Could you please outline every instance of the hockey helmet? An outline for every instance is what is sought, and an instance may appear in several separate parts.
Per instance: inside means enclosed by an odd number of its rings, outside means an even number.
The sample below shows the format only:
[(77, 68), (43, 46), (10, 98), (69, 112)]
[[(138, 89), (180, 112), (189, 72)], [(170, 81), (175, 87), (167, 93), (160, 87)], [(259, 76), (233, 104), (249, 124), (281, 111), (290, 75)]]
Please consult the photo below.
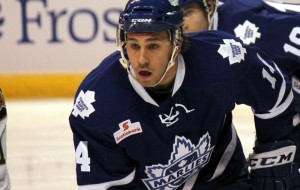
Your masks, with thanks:
[(121, 14), (119, 20), (119, 27), (126, 32), (158, 32), (168, 30), (175, 30), (182, 26), (183, 22), (183, 14), (178, 5), (178, 0), (173, 1), (169, 0), (130, 0), (127, 4), (124, 11)]
[(183, 14), (178, 4), (178, 0), (133, 0), (129, 0), (129, 2), (127, 3), (123, 12), (121, 12), (119, 19), (119, 23), (117, 33), (117, 43), (118, 45), (125, 40), (125, 34), (129, 32), (149, 32), (172, 31), (181, 30), (183, 23)]

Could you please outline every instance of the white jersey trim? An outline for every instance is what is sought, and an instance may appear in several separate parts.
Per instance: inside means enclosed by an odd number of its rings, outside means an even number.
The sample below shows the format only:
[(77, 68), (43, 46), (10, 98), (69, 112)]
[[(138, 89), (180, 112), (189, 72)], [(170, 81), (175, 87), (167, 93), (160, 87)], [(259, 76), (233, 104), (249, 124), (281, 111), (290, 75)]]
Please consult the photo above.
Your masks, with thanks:
[(134, 179), (135, 174), (136, 170), (134, 170), (134, 171), (124, 178), (119, 180), (112, 181), (103, 183), (90, 185), (78, 186), (78, 189), (81, 190), (105, 190), (109, 188), (114, 186), (118, 186), (128, 184)]
[(185, 69), (185, 63), (182, 55), (180, 53), (178, 56), (178, 65), (177, 72), (174, 84), (172, 96), (176, 93), (181, 86), (183, 82), (186, 70)]
[(210, 181), (220, 176), (224, 171), (233, 155), (236, 148), (237, 142), (237, 134), (234, 126), (232, 123), (231, 127), (232, 131), (232, 137), (230, 142), (223, 154), (213, 175), (211, 179), (207, 181)]
[(276, 69), (280, 74), (280, 75), (282, 78), (283, 82), (282, 82), (280, 90), (279, 95), (275, 104), (273, 108), (268, 111), (268, 113), (260, 114), (255, 114), (256, 117), (263, 119), (269, 119), (277, 116), (283, 112), (288, 108), (292, 101), (294, 96), (293, 95), (293, 91), (291, 90), (288, 96), (285, 101), (281, 104), (280, 104), (282, 101), (284, 97), (284, 95), (286, 91), (286, 82), (282, 73), (277, 66), (276, 64), (275, 67), (275, 69), (271, 67), (258, 53), (257, 55), (259, 59), (260, 59), (262, 63), (270, 69), (270, 71), (274, 72), (274, 70)]
[[(132, 73), (132, 77), (129, 73), (128, 76), (129, 80), (131, 84), (134, 89), (140, 96), (145, 101), (158, 107), (160, 107), (159, 106), (147, 92), (143, 86), (133, 77), (135, 75), (132, 68), (130, 70)], [(185, 73), (185, 63), (183, 58), (181, 54), (179, 54), (178, 57), (178, 66), (175, 81), (172, 95), (174, 95), (178, 90), (182, 84), (184, 79)], [(130, 67), (132, 67), (131, 65)]]
[(292, 103), (294, 95), (293, 97), (293, 91), (291, 90), (287, 98), (284, 103), (283, 103), (275, 109), (272, 109), (272, 112), (263, 114), (255, 114), (255, 116), (261, 119), (268, 119), (273, 118), (284, 112), (289, 106)]
[(147, 102), (156, 106), (159, 107), (159, 106), (153, 99), (146, 91), (142, 85), (138, 82), (129, 74), (128, 75), (129, 79), (132, 86), (137, 93), (138, 95), (139, 93), (140, 97), (142, 97), (143, 100)]
[(199, 172), (197, 172), (191, 176), (186, 182), (182, 190), (191, 190), (193, 187), (199, 174)]
[(265, 3), (274, 8), (282, 12), (292, 11), (296, 12), (300, 12), (300, 6), (298, 1), (292, 2), (293, 1), (287, 2), (274, 2), (266, 0), (264, 0)]

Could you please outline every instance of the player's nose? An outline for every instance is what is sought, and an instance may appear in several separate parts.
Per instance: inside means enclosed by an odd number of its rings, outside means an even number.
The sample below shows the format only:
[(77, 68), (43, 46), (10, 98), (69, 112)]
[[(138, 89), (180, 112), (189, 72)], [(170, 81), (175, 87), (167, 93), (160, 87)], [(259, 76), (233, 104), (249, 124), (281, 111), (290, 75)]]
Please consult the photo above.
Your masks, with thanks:
[(143, 67), (149, 64), (148, 54), (145, 48), (141, 48), (138, 55), (138, 61), (139, 65)]

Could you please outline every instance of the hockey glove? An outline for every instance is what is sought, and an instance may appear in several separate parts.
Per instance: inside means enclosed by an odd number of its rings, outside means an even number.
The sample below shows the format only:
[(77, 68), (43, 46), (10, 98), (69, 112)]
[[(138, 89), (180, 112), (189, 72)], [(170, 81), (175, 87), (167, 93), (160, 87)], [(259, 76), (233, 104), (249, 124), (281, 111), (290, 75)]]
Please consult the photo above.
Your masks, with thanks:
[(254, 147), (254, 153), (249, 155), (249, 162), (251, 170), (250, 175), (252, 188), (259, 190), (300, 190), (300, 174), (298, 170), (298, 166), (293, 162), (296, 150), (296, 147), (292, 141), (284, 141), (280, 142), (276, 142), (273, 144), (267, 144)]

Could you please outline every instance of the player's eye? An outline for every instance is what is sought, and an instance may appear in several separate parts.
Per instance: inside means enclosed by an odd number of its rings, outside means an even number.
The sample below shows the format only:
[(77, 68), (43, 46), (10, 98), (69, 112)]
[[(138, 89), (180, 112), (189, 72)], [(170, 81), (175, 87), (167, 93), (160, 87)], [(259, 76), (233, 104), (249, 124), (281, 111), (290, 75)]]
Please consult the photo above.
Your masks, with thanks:
[(150, 49), (155, 49), (159, 48), (159, 45), (155, 44), (151, 44), (147, 47)]
[(184, 12), (184, 17), (190, 17), (193, 13), (194, 12), (190, 9), (189, 9), (185, 11)]
[(128, 42), (127, 44), (127, 48), (134, 49), (135, 49), (135, 50), (140, 48), (140, 46), (136, 43)]

